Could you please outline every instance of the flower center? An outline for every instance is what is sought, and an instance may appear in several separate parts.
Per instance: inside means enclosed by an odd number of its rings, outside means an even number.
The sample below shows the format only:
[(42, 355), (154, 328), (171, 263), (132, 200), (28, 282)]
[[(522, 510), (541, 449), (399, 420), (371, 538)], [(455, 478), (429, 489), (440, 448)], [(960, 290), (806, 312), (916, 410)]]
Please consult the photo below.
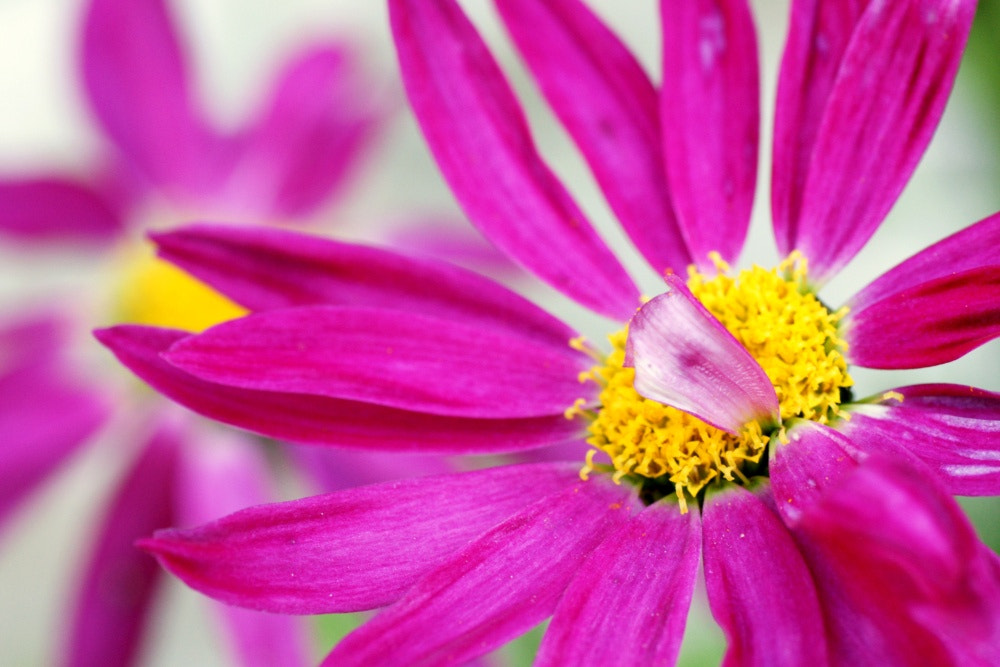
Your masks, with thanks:
[[(685, 494), (694, 500), (707, 484), (719, 479), (746, 483), (750, 475), (766, 471), (765, 452), (772, 433), (764, 433), (758, 423), (750, 423), (737, 435), (722, 431), (685, 412), (639, 396), (634, 387), (634, 369), (623, 367), (627, 328), (610, 335), (612, 351), (605, 356), (595, 353), (600, 362), (580, 379), (600, 384), (599, 405), (585, 409), (581, 401), (567, 411), (567, 416), (583, 415), (590, 419), (587, 441), (592, 447), (581, 475), (585, 477), (594, 469), (608, 468), (593, 459), (600, 451), (610, 458), (615, 481), (629, 480), (641, 486), (642, 496), (650, 502), (675, 492), (683, 512), (686, 508)], [(847, 344), (838, 336), (837, 324), (847, 310), (829, 311), (806, 286), (806, 260), (796, 252), (771, 271), (755, 266), (731, 278), (727, 264), (715, 258), (719, 273), (711, 278), (689, 269), (688, 288), (762, 366), (776, 391), (782, 420), (800, 418), (825, 423), (839, 413), (842, 392), (852, 385), (843, 353)]]
[(119, 284), (114, 316), (118, 321), (183, 329), (190, 331), (199, 332), (218, 323), (244, 315), (247, 311), (201, 282), (179, 269), (146, 251), (129, 259)]

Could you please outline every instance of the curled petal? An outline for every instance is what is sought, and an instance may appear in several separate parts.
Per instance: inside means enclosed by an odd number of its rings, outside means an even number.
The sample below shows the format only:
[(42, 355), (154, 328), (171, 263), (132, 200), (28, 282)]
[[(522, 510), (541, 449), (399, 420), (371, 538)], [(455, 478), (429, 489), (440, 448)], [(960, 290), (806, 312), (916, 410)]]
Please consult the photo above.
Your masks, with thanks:
[(743, 347), (705, 308), (676, 275), (668, 275), (667, 280), (669, 290), (646, 303), (630, 321), (625, 364), (635, 367), (635, 389), (644, 396), (685, 411), (719, 428), (734, 433), (751, 421), (761, 421), (764, 425), (777, 424), (779, 417), (777, 396), (764, 371)]
[(454, 0), (441, 0), (431, 3), (414, 0), (392, 0), (389, 4), (391, 24), (407, 93), (424, 135), (444, 175), (471, 221), (495, 244), (559, 290), (601, 314), (620, 319), (628, 317), (638, 296), (635, 286), (605, 244), (598, 237), (568, 193), (537, 153), (522, 111), (490, 53)]
[(512, 419), (476, 419), (437, 416), (352, 401), (316, 396), (242, 389), (204, 381), (164, 361), (161, 355), (175, 343), (190, 335), (186, 332), (135, 326), (120, 326), (95, 332), (95, 336), (138, 376), (175, 401), (205, 416), (273, 437), (304, 443), (356, 447), (368, 449), (458, 453), (514, 451), (569, 441), (580, 437), (580, 426), (561, 414), (538, 418)]
[(957, 495), (1000, 495), (1000, 395), (968, 386), (946, 385), (919, 385), (894, 389), (879, 400), (847, 406), (850, 418), (839, 423), (836, 428), (843, 433), (859, 448), (870, 453), (882, 452), (904, 457), (914, 456), (939, 473), (941, 481), (948, 492)]
[(578, 466), (567, 464), (539, 464), (501, 467), (474, 472), (383, 483), (295, 501), (249, 508), (195, 529), (161, 531), (141, 544), (170, 571), (198, 591), (227, 603), (281, 613), (306, 614), (368, 610), (394, 602), (426, 574), (453, 558), (455, 551), (536, 501), (564, 488), (579, 486)]
[(579, 0), (500, 0), (496, 3), (504, 22), (551, 106), (579, 147), (611, 207), (642, 254), (659, 274), (667, 269), (680, 270), (692, 262), (672, 208), (660, 147), (661, 141), (656, 90), (639, 63), (615, 35)]
[(626, 522), (639, 504), (633, 490), (612, 484), (607, 478), (596, 477), (559, 490), (529, 506), (487, 532), (421, 578), (405, 596), (344, 639), (327, 658), (323, 665), (459, 664), (486, 653), (541, 622), (553, 612), (570, 579), (591, 552), (618, 527)]
[(705, 270), (712, 267), (708, 254), (717, 250), (725, 260), (734, 261), (741, 250), (748, 226), (755, 188), (759, 146), (760, 109), (757, 46), (751, 13), (745, 0), (661, 0), (663, 40), (663, 83), (661, 89), (661, 123), (668, 183), (681, 226), (694, 260)]
[(681, 514), (676, 503), (660, 502), (646, 508), (604, 540), (579, 569), (563, 596), (546, 633), (534, 664), (540, 666), (565, 664), (602, 666), (674, 663), (679, 650), (697, 573), (701, 544), (701, 522), (697, 511)]
[(728, 641), (725, 665), (827, 665), (825, 631), (815, 585), (805, 562), (788, 530), (771, 507), (775, 503), (773, 498), (760, 499), (756, 494), (770, 495), (770, 488), (758, 488), (753, 492), (738, 486), (728, 486), (723, 490), (707, 495), (704, 509), (704, 557), (707, 591), (713, 615), (725, 631)]

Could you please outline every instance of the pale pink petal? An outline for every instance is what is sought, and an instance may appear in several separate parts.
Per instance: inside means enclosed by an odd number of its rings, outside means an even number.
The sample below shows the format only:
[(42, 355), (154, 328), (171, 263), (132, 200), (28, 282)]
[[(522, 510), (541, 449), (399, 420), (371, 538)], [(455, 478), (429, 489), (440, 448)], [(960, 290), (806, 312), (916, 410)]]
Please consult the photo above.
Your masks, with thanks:
[(662, 159), (657, 93), (651, 81), (625, 45), (579, 0), (499, 0), (496, 5), (518, 48), (556, 114), (579, 146), (610, 206), (642, 254), (659, 274), (668, 269), (680, 271), (692, 262), (672, 208)]
[(164, 422), (154, 426), (152, 436), (128, 471), (110, 501), (100, 527), (93, 531), (94, 541), (71, 614), (67, 618), (65, 664), (84, 666), (95, 665), (124, 666), (133, 664), (145, 628), (160, 572), (155, 560), (134, 547), (134, 540), (155, 530), (169, 526), (173, 521), (174, 484), (180, 433), (172, 422)]
[(421, 578), (404, 597), (345, 638), (326, 659), (324, 665), (458, 664), (486, 653), (531, 628), (552, 614), (567, 585), (586, 557), (617, 528), (626, 522), (639, 504), (633, 489), (625, 485), (615, 485), (606, 477), (594, 477), (586, 482), (578, 480), (571, 488), (552, 489), (553, 494), (534, 503), (486, 533)]
[(459, 320), (480, 326), (505, 329), (560, 345), (577, 335), (571, 328), (515, 293), (472, 272), (431, 259), (417, 259), (388, 250), (340, 242), (289, 231), (231, 225), (198, 225), (152, 236), (162, 256), (251, 310), (268, 310), (293, 306), (327, 304), (389, 308)]
[(204, 380), (246, 389), (324, 396), (440, 415), (483, 418), (521, 418), (561, 414), (581, 395), (578, 374), (590, 365), (586, 356), (565, 345), (553, 346), (497, 330), (400, 311), (365, 308), (317, 306), (261, 312), (222, 324), (175, 343), (165, 355), (166, 361)]
[(648, 664), (673, 664), (679, 651), (697, 573), (701, 548), (701, 522), (697, 510), (682, 514), (675, 502), (660, 502), (644, 509), (604, 540), (578, 570), (563, 596), (541, 644), (535, 665), (591, 665), (603, 667)]
[(183, 60), (184, 56), (163, 0), (91, 0), (86, 11), (81, 58), (83, 79), (90, 102), (101, 125), (128, 160), (142, 171), (146, 178), (174, 194), (202, 195), (218, 186), (220, 156), (213, 138), (199, 117), (192, 99), (193, 95)]
[(647, 302), (630, 321), (625, 364), (635, 368), (635, 388), (643, 396), (680, 409), (724, 430), (735, 433), (751, 421), (761, 421), (766, 427), (779, 421), (777, 396), (764, 371), (742, 346), (691, 293), (682, 280), (674, 274), (667, 277), (668, 291)]
[(801, 212), (802, 196), (818, 132), (846, 50), (869, 0), (793, 0), (791, 10), (788, 36), (783, 53), (775, 108), (771, 198), (775, 235), (782, 253), (787, 254), (793, 249)]
[(95, 332), (98, 339), (113, 352), (124, 365), (159, 391), (181, 404), (208, 417), (272, 437), (310, 444), (345, 446), (379, 450), (467, 453), (514, 451), (580, 439), (582, 429), (578, 422), (566, 419), (562, 414), (538, 418), (512, 419), (475, 419), (435, 416), (353, 401), (306, 395), (248, 390), (215, 384), (201, 380), (165, 362), (161, 356), (172, 344), (187, 337), (187, 332), (132, 326), (120, 326)]
[(811, 279), (819, 285), (847, 263), (873, 234), (904, 187), (931, 138), (942, 113), (957, 70), (976, 5), (975, 0), (920, 0), (912, 2), (870, 2), (861, 16), (845, 52), (819, 126), (801, 196), (801, 210), (779, 239), (779, 250), (801, 249), (809, 260)]
[(9, 180), (0, 182), (0, 235), (19, 241), (36, 242), (87, 242), (103, 244), (115, 239), (123, 230), (122, 211), (101, 192), (82, 183), (57, 177), (28, 180)]
[(933, 280), (975, 269), (1000, 266), (1000, 213), (988, 217), (946, 238), (914, 255), (890, 270), (869, 284), (847, 302), (849, 309), (847, 321), (857, 312), (861, 312), (879, 301)]
[(927, 367), (954, 360), (1000, 335), (1000, 263), (994, 265), (946, 274), (905, 288), (863, 308), (850, 311), (842, 324), (842, 335), (849, 345), (845, 355), (850, 363), (871, 368), (894, 369)]
[(954, 495), (1000, 495), (1000, 395), (972, 387), (955, 385), (918, 385), (893, 389), (877, 401), (857, 403), (846, 407), (850, 418), (839, 422), (836, 428), (847, 436), (855, 446), (870, 453), (882, 452), (905, 458), (915, 456), (937, 472), (946, 490)]
[(458, 550), (533, 503), (563, 489), (579, 487), (578, 466), (567, 464), (539, 464), (503, 467), (437, 477), (388, 482), (290, 502), (253, 507), (195, 529), (161, 531), (142, 543), (165, 567), (191, 587), (226, 603), (281, 613), (305, 614), (369, 610), (394, 602), (426, 574), (451, 561)]
[(731, 485), (718, 492), (709, 492), (704, 505), (704, 565), (708, 596), (713, 615), (726, 634), (728, 646), (724, 664), (747, 666), (773, 666), (824, 665), (828, 662), (823, 618), (812, 577), (791, 535), (777, 514), (771, 508), (774, 498), (761, 499), (755, 494), (770, 495), (769, 486), (760, 487), (751, 492), (741, 487)]
[(638, 299), (638, 292), (621, 266), (594, 231), (568, 193), (537, 153), (522, 111), (490, 53), (454, 0), (441, 0), (431, 3), (414, 0), (392, 0), (389, 4), (392, 29), (408, 96), (426, 139), (447, 181), (472, 222), (495, 244), (559, 290), (601, 314), (620, 319), (628, 317)]
[(695, 262), (706, 271), (714, 267), (707, 254), (717, 250), (726, 261), (735, 261), (746, 237), (755, 190), (760, 128), (759, 72), (755, 31), (747, 0), (660, 0), (663, 41), (663, 75), (660, 108), (665, 163), (670, 192), (680, 224)]

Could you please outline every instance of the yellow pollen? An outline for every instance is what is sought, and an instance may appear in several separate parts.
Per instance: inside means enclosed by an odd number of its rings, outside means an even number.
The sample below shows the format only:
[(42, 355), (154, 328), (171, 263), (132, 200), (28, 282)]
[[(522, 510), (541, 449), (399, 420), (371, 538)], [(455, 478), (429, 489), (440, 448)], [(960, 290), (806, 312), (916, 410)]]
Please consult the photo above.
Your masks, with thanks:
[[(721, 273), (709, 278), (690, 268), (687, 283), (692, 292), (761, 365), (776, 390), (782, 420), (798, 418), (825, 423), (839, 414), (841, 390), (852, 385), (843, 353), (846, 347), (836, 328), (847, 309), (830, 312), (807, 287), (805, 259), (795, 253), (772, 270), (755, 266), (731, 278), (723, 261), (713, 256)], [(587, 411), (579, 401), (567, 411), (567, 417), (583, 416), (589, 420), (587, 441), (592, 446), (581, 474), (584, 478), (602, 465), (593, 459), (599, 451), (610, 458), (614, 481), (629, 478), (655, 497), (675, 492), (682, 511), (686, 511), (686, 496), (693, 499), (711, 482), (722, 479), (745, 484), (764, 454), (771, 435), (785, 435), (764, 433), (758, 423), (752, 422), (735, 435), (715, 428), (687, 413), (640, 396), (634, 389), (634, 369), (622, 367), (627, 336), (626, 328), (609, 336), (612, 351), (580, 379), (600, 384), (599, 404)]]
[(119, 288), (117, 311), (118, 321), (183, 329), (197, 332), (219, 323), (246, 314), (246, 310), (183, 271), (147, 252), (143, 255), (130, 260)]

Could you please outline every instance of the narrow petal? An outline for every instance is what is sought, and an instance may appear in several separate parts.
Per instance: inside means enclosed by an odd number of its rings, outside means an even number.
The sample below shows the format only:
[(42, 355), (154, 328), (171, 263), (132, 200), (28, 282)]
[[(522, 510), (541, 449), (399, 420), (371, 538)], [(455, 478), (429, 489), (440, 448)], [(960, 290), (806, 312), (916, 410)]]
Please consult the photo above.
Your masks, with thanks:
[(165, 355), (167, 361), (202, 379), (239, 388), (327, 396), (440, 415), (485, 418), (520, 418), (562, 414), (580, 395), (579, 373), (588, 367), (587, 356), (570, 348), (568, 344), (555, 347), (498, 331), (437, 318), (391, 310), (315, 306), (263, 312), (227, 322), (175, 343)]
[(134, 540), (173, 523), (174, 477), (179, 445), (178, 433), (174, 425), (168, 422), (157, 425), (151, 438), (125, 476), (110, 502), (101, 527), (95, 531), (95, 543), (91, 552), (71, 618), (66, 656), (67, 665), (130, 665), (134, 662), (160, 572), (154, 560), (134, 547)]
[(356, 447), (371, 449), (455, 453), (480, 453), (514, 451), (564, 442), (580, 437), (581, 426), (561, 415), (539, 418), (515, 419), (475, 419), (443, 417), (324, 397), (240, 389), (201, 380), (165, 362), (160, 355), (176, 342), (188, 336), (187, 332), (132, 326), (120, 326), (95, 332), (96, 337), (115, 354), (124, 365), (159, 391), (181, 404), (208, 417), (269, 436), (304, 443)]
[(927, 367), (954, 360), (1000, 335), (1000, 264), (944, 275), (904, 289), (859, 310), (851, 311), (842, 323), (842, 335), (849, 345), (845, 356), (850, 363), (871, 368), (894, 369)]
[(524, 298), (475, 273), (430, 259), (419, 259), (386, 250), (335, 241), (282, 230), (229, 225), (221, 226), (198, 225), (153, 235), (161, 256), (251, 310), (269, 310), (294, 306), (328, 304), (389, 308), (460, 320), (483, 327), (500, 328), (563, 345), (576, 335), (573, 330)]
[(695, 582), (701, 549), (701, 522), (697, 511), (681, 514), (676, 503), (660, 502), (644, 509), (608, 537), (580, 567), (559, 603), (539, 650), (535, 665), (565, 665), (626, 666), (644, 664), (674, 664), (679, 651)]
[(948, 385), (918, 385), (891, 390), (875, 401), (846, 406), (850, 418), (839, 423), (836, 428), (845, 435), (859, 448), (870, 453), (882, 452), (904, 457), (915, 456), (937, 472), (946, 490), (953, 495), (1000, 495), (1000, 395), (968, 386)]
[(501, 467), (462, 474), (389, 482), (290, 502), (252, 507), (196, 529), (162, 531), (142, 543), (167, 569), (200, 592), (230, 604), (282, 613), (308, 614), (368, 610), (394, 602), (423, 576), (451, 559), (457, 550), (538, 500), (564, 488), (579, 486), (578, 466), (566, 464), (539, 464)]
[(760, 129), (759, 72), (755, 31), (747, 0), (660, 0), (663, 39), (663, 79), (660, 104), (666, 172), (674, 205), (694, 261), (707, 271), (714, 267), (707, 254), (716, 250), (727, 262), (737, 259), (746, 235), (755, 191)]
[(636, 367), (635, 388), (643, 396), (685, 411), (721, 429), (735, 433), (752, 420), (777, 425), (779, 418), (777, 396), (764, 371), (742, 346), (705, 308), (675, 274), (667, 277), (668, 291), (645, 304), (630, 321), (625, 364)]
[(497, 0), (496, 5), (519, 50), (551, 106), (580, 149), (609, 204), (642, 254), (660, 275), (669, 268), (680, 272), (692, 262), (671, 205), (662, 157), (657, 92), (641, 66), (621, 41), (579, 0), (559, 0), (542, 3), (531, 0)]
[(707, 592), (713, 616), (726, 633), (728, 644), (725, 664), (747, 666), (826, 665), (827, 659), (824, 623), (812, 577), (788, 529), (770, 507), (775, 502), (761, 500), (755, 493), (770, 495), (769, 487), (759, 488), (753, 493), (742, 487), (728, 486), (724, 490), (707, 495), (704, 510), (704, 557)]
[(792, 2), (788, 36), (782, 58), (775, 109), (771, 198), (775, 235), (780, 251), (786, 255), (794, 249), (800, 218), (803, 192), (824, 111), (827, 107), (845, 52), (869, 0), (796, 0)]
[[(76, 449), (88, 439), (108, 418), (110, 407), (101, 392), (83, 385), (55, 363), (54, 359), (31, 359), (17, 358), (14, 369), (0, 368), (0, 431), (3, 435), (0, 462), (0, 524), (22, 499), (62, 465)], [(3, 346), (0, 357), (12, 348)]]
[(249, 206), (260, 215), (275, 218), (294, 218), (308, 215), (325, 202), (344, 180), (381, 120), (369, 93), (371, 83), (365, 81), (355, 55), (343, 44), (320, 44), (305, 49), (289, 62), (279, 76), (260, 116), (242, 138), (243, 145), (227, 193), (238, 205)]
[(619, 263), (599, 238), (567, 192), (537, 153), (522, 111), (491, 55), (454, 0), (427, 3), (414, 0), (392, 0), (389, 4), (391, 22), (404, 82), (411, 104), (439, 166), (469, 218), (495, 244), (559, 290), (597, 312), (621, 320), (627, 318), (638, 299), (637, 290)]
[(813, 571), (826, 611), (833, 660), (838, 664), (884, 664), (903, 665), (956, 664), (993, 665), (1000, 657), (1000, 585), (995, 556), (979, 540), (959, 507), (924, 470), (883, 455), (873, 455), (822, 494), (812, 506), (805, 508), (794, 528)]
[[(177, 524), (185, 526), (197, 525), (243, 508), (273, 500), (274, 494), (268, 479), (267, 463), (259, 444), (234, 437), (215, 434), (210, 438), (193, 435), (184, 444), (184, 455), (180, 460), (176, 504)], [(228, 644), (241, 665), (248, 667), (278, 665), (291, 667), (310, 664), (308, 639), (305, 625), (298, 618), (244, 609), (212, 602), (212, 609), (222, 622)]]
[(174, 191), (195, 194), (207, 192), (218, 184), (213, 178), (214, 154), (209, 135), (196, 113), (181, 50), (163, 0), (95, 0), (88, 5), (83, 34), (82, 57), (83, 78), (91, 105), (102, 126), (125, 156), (153, 182)]
[(858, 22), (845, 53), (819, 125), (801, 197), (801, 211), (779, 240), (779, 250), (801, 249), (809, 260), (811, 278), (820, 285), (851, 259), (876, 230), (908, 180), (935, 130), (954, 80), (976, 5), (973, 0), (920, 0), (916, 2), (870, 2)]
[(612, 484), (608, 478), (595, 477), (537, 501), (503, 523), (490, 530), (419, 580), (401, 599), (345, 638), (328, 657), (324, 665), (458, 664), (484, 654), (534, 626), (552, 614), (569, 581), (591, 551), (616, 528), (626, 522), (639, 503), (632, 489)]
[(975, 269), (1000, 266), (1000, 213), (988, 217), (952, 235), (925, 249), (896, 266), (868, 285), (848, 301), (849, 313), (846, 319), (850, 321), (854, 313), (860, 312), (884, 299), (933, 280)]
[(32, 242), (86, 241), (106, 244), (123, 231), (123, 220), (120, 210), (101, 193), (85, 184), (57, 177), (29, 180), (0, 182), (0, 234), (14, 239)]

